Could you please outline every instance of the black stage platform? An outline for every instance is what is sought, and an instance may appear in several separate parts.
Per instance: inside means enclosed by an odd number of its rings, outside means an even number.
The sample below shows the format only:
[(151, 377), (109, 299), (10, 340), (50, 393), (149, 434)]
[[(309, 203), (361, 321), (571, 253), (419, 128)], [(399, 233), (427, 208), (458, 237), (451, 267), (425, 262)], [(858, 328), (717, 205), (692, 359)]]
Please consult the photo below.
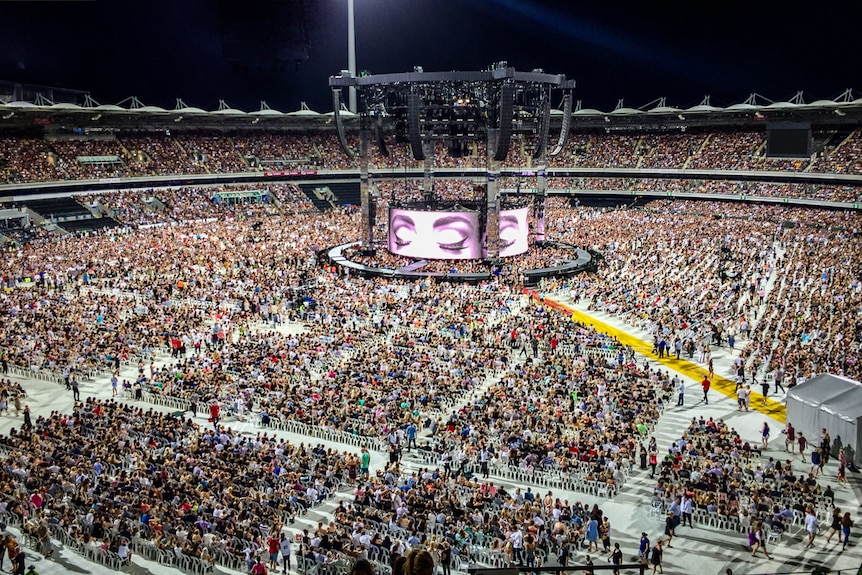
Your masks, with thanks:
[[(412, 280), (428, 278), (440, 281), (455, 282), (478, 283), (495, 279), (496, 274), (492, 271), (475, 273), (458, 273), (424, 272), (420, 269), (412, 270), (409, 265), (398, 269), (378, 268), (349, 260), (345, 253), (348, 249), (360, 249), (360, 242), (352, 242), (330, 248), (322, 254), (328, 261), (365, 277), (385, 277), (397, 279)], [(542, 278), (557, 277), (567, 277), (591, 269), (595, 264), (595, 256), (589, 252), (571, 245), (559, 242), (545, 242), (545, 246), (571, 250), (574, 258), (554, 267), (525, 270), (522, 272), (524, 285), (528, 287), (536, 285)], [(517, 263), (518, 255), (501, 261), (502, 268), (511, 263)]]

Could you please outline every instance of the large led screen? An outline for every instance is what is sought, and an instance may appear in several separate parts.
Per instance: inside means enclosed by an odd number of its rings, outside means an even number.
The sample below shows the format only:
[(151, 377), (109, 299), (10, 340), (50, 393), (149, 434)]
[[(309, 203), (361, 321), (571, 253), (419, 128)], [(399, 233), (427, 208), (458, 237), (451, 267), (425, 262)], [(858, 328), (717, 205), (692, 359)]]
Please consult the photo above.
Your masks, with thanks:
[(501, 210), (500, 215), (500, 248), (499, 255), (502, 257), (513, 256), (526, 252), (528, 248), (528, 208), (522, 208), (507, 210)]
[[(411, 257), (429, 259), (477, 259), (485, 257), (485, 235), (480, 226), (479, 213), (471, 211), (428, 211), (397, 209), (391, 209), (389, 213), (389, 251), (395, 254)], [(511, 256), (525, 252), (528, 247), (527, 219), (528, 215), (527, 207), (511, 210), (503, 210), (500, 214), (500, 256)]]

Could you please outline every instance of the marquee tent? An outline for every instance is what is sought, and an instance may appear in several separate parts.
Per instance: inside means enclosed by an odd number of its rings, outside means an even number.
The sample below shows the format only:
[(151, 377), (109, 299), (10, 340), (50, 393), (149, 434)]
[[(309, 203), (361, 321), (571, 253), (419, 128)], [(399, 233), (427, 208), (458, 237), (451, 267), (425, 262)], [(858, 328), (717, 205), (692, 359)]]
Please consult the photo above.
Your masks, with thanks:
[(855, 462), (857, 466), (862, 465), (862, 383), (839, 376), (828, 374), (820, 374), (788, 390), (787, 395), (787, 421), (793, 425), (797, 432), (803, 432), (809, 442), (815, 445), (819, 444), (822, 428), (826, 429), (832, 440), (831, 455), (836, 457), (839, 447), (844, 448), (850, 462)]

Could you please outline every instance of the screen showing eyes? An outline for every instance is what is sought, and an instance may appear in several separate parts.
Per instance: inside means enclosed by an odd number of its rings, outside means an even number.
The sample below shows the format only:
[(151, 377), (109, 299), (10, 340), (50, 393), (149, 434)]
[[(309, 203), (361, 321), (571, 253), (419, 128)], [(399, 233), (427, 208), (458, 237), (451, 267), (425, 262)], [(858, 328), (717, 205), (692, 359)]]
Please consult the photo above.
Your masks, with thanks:
[[(453, 212), (392, 209), (389, 215), (389, 248), (392, 253), (410, 257), (433, 259), (476, 259), (485, 257), (485, 232), (480, 228), (479, 213), (465, 211)], [(500, 211), (500, 256), (514, 255), (525, 252), (528, 246), (527, 233), (527, 208)]]

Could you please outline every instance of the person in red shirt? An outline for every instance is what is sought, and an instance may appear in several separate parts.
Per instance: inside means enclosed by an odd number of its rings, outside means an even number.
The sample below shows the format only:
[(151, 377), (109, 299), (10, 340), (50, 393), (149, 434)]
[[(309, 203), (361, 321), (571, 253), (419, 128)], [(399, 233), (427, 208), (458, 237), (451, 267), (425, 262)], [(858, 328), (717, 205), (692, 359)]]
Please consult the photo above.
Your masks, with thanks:
[(217, 401), (213, 401), (210, 406), (210, 419), (213, 423), (217, 431), (219, 421), (220, 407)]
[(705, 376), (701, 383), (703, 391), (703, 399), (704, 403), (708, 405), (708, 392), (710, 388), (711, 384), (710, 380)]
[(262, 558), (258, 558), (257, 563), (251, 568), (250, 573), (252, 575), (268, 575), (268, 571), (264, 563)]
[(278, 539), (274, 536), (270, 536), (267, 541), (269, 556), (270, 559), (269, 568), (270, 569), (277, 571), (278, 567), (278, 556), (280, 548), (280, 543)]

